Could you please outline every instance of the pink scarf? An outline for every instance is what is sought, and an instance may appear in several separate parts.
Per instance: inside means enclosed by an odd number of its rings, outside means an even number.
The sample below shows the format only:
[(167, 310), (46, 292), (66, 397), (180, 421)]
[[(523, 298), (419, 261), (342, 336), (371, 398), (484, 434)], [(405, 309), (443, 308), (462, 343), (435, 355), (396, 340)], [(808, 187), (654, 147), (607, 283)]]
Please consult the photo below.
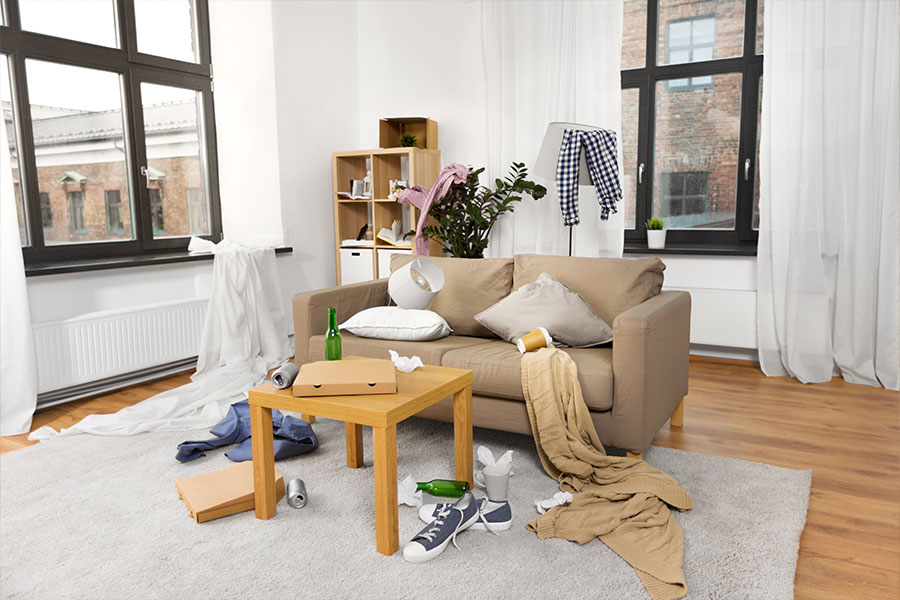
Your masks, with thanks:
[(453, 185), (466, 182), (469, 172), (468, 168), (457, 163), (453, 163), (444, 168), (438, 176), (431, 190), (422, 186), (415, 186), (402, 191), (397, 202), (410, 204), (419, 209), (420, 213), (416, 229), (416, 237), (414, 253), (421, 256), (429, 256), (428, 239), (422, 235), (422, 230), (427, 224), (429, 210), (434, 202), (444, 197)]

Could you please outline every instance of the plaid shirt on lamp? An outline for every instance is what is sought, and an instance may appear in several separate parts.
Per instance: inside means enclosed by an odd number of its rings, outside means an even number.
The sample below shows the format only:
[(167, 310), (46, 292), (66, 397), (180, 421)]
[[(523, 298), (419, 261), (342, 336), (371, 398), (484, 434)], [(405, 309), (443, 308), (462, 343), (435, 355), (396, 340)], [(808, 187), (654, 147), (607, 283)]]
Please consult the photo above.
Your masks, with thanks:
[(578, 211), (578, 182), (580, 149), (583, 144), (591, 178), (597, 191), (601, 212), (601, 220), (607, 220), (611, 212), (616, 213), (616, 202), (622, 199), (617, 160), (616, 137), (615, 132), (604, 130), (575, 130), (565, 129), (557, 169), (557, 184), (564, 224), (571, 227), (580, 223)]

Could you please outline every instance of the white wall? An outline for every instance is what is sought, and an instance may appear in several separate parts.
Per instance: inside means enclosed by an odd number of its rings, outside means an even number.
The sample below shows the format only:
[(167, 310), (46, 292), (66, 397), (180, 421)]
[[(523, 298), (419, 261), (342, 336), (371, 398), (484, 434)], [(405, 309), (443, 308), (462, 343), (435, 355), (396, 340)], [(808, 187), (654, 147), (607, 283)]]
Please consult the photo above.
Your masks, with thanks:
[(466, 165), (483, 166), (487, 163), (485, 79), (481, 40), (481, 7), (479, 2), (465, 2), (461, 0), (444, 0), (428, 2), (384, 1), (359, 3), (359, 137), (358, 148), (378, 148), (378, 125), (381, 118), (399, 116), (423, 116), (439, 122), (439, 145), (444, 166), (455, 161)]
[(360, 100), (360, 89), (357, 64), (357, 4), (353, 2), (297, 2), (277, 1), (272, 3), (272, 34), (275, 51), (275, 83), (277, 111), (281, 197), (281, 216), (286, 244), (294, 248), (292, 256), (279, 258), (285, 295), (290, 297), (297, 292), (327, 287), (335, 285), (334, 226), (331, 153), (356, 148), (359, 143), (357, 113)]

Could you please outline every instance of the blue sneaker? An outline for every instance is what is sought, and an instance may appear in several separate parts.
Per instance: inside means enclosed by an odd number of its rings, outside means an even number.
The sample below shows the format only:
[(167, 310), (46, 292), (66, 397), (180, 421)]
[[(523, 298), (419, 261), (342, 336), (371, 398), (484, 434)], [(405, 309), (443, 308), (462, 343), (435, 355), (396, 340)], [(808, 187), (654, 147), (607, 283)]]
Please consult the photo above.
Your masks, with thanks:
[[(479, 519), (469, 527), (473, 530), (497, 532), (508, 530), (512, 526), (511, 508), (508, 501), (498, 502), (490, 501), (486, 498), (478, 499)], [(436, 504), (425, 504), (419, 508), (419, 518), (425, 522), (431, 522), (442, 509), (450, 504), (440, 503)]]
[(479, 519), (478, 503), (471, 492), (467, 492), (454, 504), (444, 504), (441, 510), (435, 511), (434, 518), (427, 527), (422, 530), (407, 543), (403, 550), (403, 556), (408, 562), (415, 563), (425, 562), (434, 558), (442, 552), (450, 542), (459, 549), (456, 543), (456, 535), (468, 528)]

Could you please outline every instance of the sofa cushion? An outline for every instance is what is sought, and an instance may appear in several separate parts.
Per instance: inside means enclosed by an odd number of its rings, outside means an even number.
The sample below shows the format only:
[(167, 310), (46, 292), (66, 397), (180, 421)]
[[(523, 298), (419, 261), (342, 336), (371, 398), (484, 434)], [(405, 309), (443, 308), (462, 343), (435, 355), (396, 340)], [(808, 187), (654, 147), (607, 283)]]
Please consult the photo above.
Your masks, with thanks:
[(517, 255), (514, 260), (513, 290), (537, 280), (541, 273), (546, 273), (582, 297), (601, 319), (611, 325), (619, 314), (659, 294), (662, 286), (665, 266), (661, 260), (655, 257), (632, 259), (572, 257), (549, 255)]
[[(419, 356), (425, 364), (441, 366), (443, 355), (448, 351), (461, 349), (475, 345), (489, 343), (489, 339), (458, 336), (450, 336), (436, 340), (424, 342), (399, 341), (359, 337), (349, 333), (342, 333), (342, 356), (358, 356), (370, 358), (389, 358), (388, 349), (396, 350), (401, 356)], [(316, 335), (309, 338), (309, 361), (325, 360), (325, 335)]]
[[(509, 294), (512, 288), (513, 260), (505, 258), (471, 259), (444, 257), (428, 257), (439, 265), (445, 277), (445, 283), (428, 308), (445, 318), (456, 335), (495, 338), (494, 334), (474, 320), (474, 316), (493, 305)], [(395, 270), (418, 257), (405, 254), (394, 254), (391, 258), (391, 271)]]
[[(523, 401), (521, 366), (522, 355), (513, 344), (501, 341), (493, 342), (452, 350), (443, 355), (442, 366), (469, 369), (473, 370), (473, 394)], [(561, 349), (569, 354), (576, 364), (580, 383), (586, 405), (593, 411), (604, 411), (612, 408), (613, 390), (612, 347), (579, 349), (569, 348)]]

